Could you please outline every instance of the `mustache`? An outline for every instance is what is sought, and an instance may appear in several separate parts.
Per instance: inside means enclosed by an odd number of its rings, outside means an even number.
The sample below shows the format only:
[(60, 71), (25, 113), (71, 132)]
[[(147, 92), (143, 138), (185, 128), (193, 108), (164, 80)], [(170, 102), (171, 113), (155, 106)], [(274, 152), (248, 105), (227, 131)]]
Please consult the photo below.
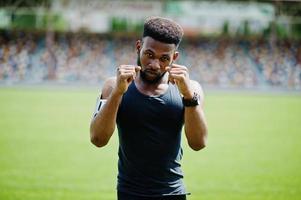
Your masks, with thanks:
[(140, 70), (143, 72), (141, 73), (147, 73), (154, 74), (158, 76), (162, 75), (161, 74), (160, 71), (156, 70), (149, 69)]

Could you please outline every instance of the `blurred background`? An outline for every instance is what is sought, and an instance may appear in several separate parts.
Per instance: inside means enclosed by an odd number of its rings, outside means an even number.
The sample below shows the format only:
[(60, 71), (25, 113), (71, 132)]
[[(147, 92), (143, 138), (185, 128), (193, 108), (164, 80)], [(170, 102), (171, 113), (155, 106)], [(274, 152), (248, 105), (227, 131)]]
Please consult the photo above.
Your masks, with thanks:
[(184, 28), (185, 36), (179, 48), (180, 58), (177, 62), (189, 68), (191, 78), (200, 82), (205, 92), (205, 112), (209, 129), (209, 137), (207, 147), (198, 153), (189, 148), (183, 134), (182, 146), (184, 151), (182, 163), (187, 190), (192, 193), (188, 200), (297, 200), (301, 199), (301, 117), (301, 2), (297, 0), (252, 0), (240, 1), (220, 0), (204, 1), (156, 0), (150, 1), (122, 0), (0, 0), (0, 200), (116, 200), (118, 138), (116, 132), (106, 147), (99, 149), (90, 143), (89, 126), (97, 97), (106, 78), (115, 75), (116, 67), (121, 64), (136, 64), (135, 41), (141, 38), (142, 29), (145, 18), (153, 15), (171, 18), (180, 23)]
[(187, 65), (191, 70), (192, 78), (199, 81), (204, 85), (226, 88), (270, 88), (294, 90), (301, 90), (301, 11), (300, 2), (291, 0), (285, 1), (179, 1), (134, 1), (126, 0), (122, 1), (74, 0), (9, 0), (0, 2), (0, 84), (55, 82), (62, 83), (101, 84), (106, 77), (114, 75), (114, 68), (120, 64), (135, 64), (136, 56), (134, 49), (135, 40), (139, 39), (145, 18), (152, 15), (164, 16), (176, 20), (183, 26), (185, 33), (185, 38), (180, 48), (181, 56), (178, 62)]

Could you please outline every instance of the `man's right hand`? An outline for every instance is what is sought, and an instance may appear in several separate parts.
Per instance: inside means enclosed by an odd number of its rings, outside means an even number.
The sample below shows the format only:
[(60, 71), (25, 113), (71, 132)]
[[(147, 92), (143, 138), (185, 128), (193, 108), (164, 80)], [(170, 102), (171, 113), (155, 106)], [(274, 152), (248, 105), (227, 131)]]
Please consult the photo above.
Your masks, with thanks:
[(137, 71), (138, 73), (141, 69), (141, 67), (140, 66), (130, 65), (120, 65), (117, 69), (116, 83), (115, 88), (115, 92), (120, 93), (118, 94), (123, 95), (127, 90), (129, 85), (136, 77)]

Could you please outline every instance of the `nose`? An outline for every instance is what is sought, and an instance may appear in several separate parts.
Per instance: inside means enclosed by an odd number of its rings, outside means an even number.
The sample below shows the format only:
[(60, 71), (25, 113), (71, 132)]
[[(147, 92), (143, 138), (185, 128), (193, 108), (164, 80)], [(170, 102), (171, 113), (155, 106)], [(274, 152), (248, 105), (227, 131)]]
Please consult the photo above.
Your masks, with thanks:
[(152, 59), (148, 65), (152, 70), (156, 70), (160, 69), (160, 63), (158, 59)]

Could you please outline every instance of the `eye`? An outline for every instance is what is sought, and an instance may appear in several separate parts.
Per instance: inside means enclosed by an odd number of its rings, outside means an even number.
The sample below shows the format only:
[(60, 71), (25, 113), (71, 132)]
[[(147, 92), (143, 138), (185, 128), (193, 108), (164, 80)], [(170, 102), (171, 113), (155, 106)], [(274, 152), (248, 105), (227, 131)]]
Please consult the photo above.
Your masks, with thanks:
[(165, 62), (171, 60), (167, 57), (161, 57), (160, 60), (161, 62)]
[(145, 55), (149, 58), (153, 58), (153, 54), (152, 54), (149, 52), (145, 52)]

